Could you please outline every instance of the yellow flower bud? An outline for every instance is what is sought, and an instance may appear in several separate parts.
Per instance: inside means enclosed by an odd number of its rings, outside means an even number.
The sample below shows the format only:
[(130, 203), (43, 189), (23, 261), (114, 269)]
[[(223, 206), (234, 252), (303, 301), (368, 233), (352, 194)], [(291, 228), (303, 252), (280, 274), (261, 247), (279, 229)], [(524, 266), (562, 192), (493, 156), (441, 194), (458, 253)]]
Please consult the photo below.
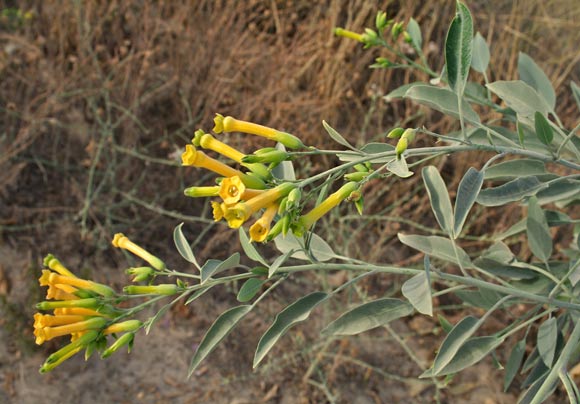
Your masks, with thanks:
[(308, 213), (302, 216), (299, 221), (306, 231), (319, 219), (346, 198), (359, 187), (358, 182), (348, 182), (335, 192), (328, 197)]
[(215, 127), (213, 129), (215, 133), (230, 132), (240, 132), (260, 136), (279, 142), (285, 146), (293, 149), (305, 147), (301, 140), (291, 134), (257, 124), (236, 119), (230, 116), (224, 117), (217, 113), (214, 119)]
[(147, 262), (154, 268), (160, 271), (165, 270), (165, 263), (141, 247), (135, 244), (122, 233), (116, 233), (112, 241), (112, 245), (115, 247), (125, 249)]
[(364, 43), (363, 35), (355, 32), (338, 27), (334, 28), (334, 34), (337, 36), (353, 39), (359, 42)]

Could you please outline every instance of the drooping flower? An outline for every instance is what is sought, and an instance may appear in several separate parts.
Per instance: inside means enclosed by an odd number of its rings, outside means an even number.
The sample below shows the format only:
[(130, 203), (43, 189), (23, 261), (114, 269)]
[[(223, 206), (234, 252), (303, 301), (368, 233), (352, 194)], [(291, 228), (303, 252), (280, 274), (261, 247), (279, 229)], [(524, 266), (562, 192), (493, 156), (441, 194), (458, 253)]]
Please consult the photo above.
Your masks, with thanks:
[(305, 147), (301, 140), (294, 135), (268, 127), (253, 123), (236, 119), (230, 116), (224, 117), (217, 113), (214, 121), (215, 125), (213, 129), (214, 133), (231, 132), (240, 132), (264, 137), (278, 142), (289, 148), (296, 149)]
[(276, 204), (272, 204), (267, 208), (262, 216), (250, 227), (249, 232), (251, 241), (259, 242), (263, 242), (269, 234), (271, 224), (278, 210), (278, 206)]

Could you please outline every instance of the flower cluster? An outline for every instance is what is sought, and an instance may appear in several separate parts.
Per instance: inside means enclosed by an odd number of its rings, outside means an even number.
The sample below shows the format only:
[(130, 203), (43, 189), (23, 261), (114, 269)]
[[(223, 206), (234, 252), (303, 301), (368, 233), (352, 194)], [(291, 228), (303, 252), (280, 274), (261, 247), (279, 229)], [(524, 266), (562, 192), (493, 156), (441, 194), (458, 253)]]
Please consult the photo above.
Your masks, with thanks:
[[(70, 336), (70, 343), (49, 356), (40, 369), (41, 374), (49, 371), (84, 349), (86, 360), (96, 351), (101, 353), (101, 358), (105, 358), (126, 345), (131, 350), (135, 334), (144, 324), (140, 320), (130, 318), (148, 304), (143, 304), (130, 308), (117, 306), (131, 297), (138, 297), (142, 295), (156, 295), (160, 296), (177, 294), (181, 289), (177, 284), (143, 285), (128, 285), (123, 290), (124, 294), (119, 294), (106, 285), (78, 277), (51, 254), (44, 259), (44, 268), (39, 279), (40, 286), (47, 287), (46, 301), (36, 304), (37, 309), (43, 312), (53, 311), (49, 314), (37, 312), (34, 316), (34, 336), (38, 346), (57, 337)], [(116, 247), (127, 250), (146, 261), (150, 266), (130, 268), (126, 271), (133, 276), (133, 282), (150, 281), (158, 274), (162, 274), (165, 269), (164, 262), (130, 240), (122, 234), (118, 232), (111, 243)], [(115, 340), (108, 347), (107, 336), (113, 336)]]
[[(80, 351), (86, 349), (86, 359), (96, 350), (102, 352), (101, 356), (106, 357), (126, 345), (131, 346), (135, 332), (143, 325), (139, 320), (124, 320), (123, 311), (117, 308), (113, 304), (117, 295), (115, 291), (108, 286), (91, 281), (79, 278), (65, 267), (61, 262), (52, 255), (48, 255), (43, 262), (45, 267), (39, 279), (40, 285), (48, 287), (46, 301), (38, 303), (36, 307), (43, 312), (52, 310), (52, 314), (35, 313), (34, 318), (34, 333), (38, 346), (57, 337), (70, 335), (70, 343), (49, 356), (40, 369), (41, 374), (50, 371)], [(124, 333), (111, 345), (107, 347), (106, 335)]]
[[(290, 230), (299, 235), (310, 228), (318, 219), (343, 200), (350, 196), (360, 186), (354, 181), (349, 182), (307, 214), (301, 216), (300, 202), (301, 194), (301, 184), (297, 181), (284, 181), (273, 177), (271, 170), (283, 161), (290, 159), (292, 155), (285, 151), (270, 147), (258, 150), (250, 155), (246, 155), (201, 130), (197, 130), (191, 144), (186, 145), (182, 158), (182, 165), (204, 168), (220, 175), (217, 186), (190, 187), (184, 190), (185, 195), (191, 197), (220, 197), (221, 201), (212, 201), (213, 215), (215, 221), (225, 220), (231, 228), (239, 228), (255, 214), (261, 212), (261, 216), (253, 223), (249, 230), (251, 241), (262, 242), (272, 239), (280, 233), (285, 234)], [(294, 135), (256, 124), (217, 114), (214, 120), (215, 125), (213, 131), (217, 133), (236, 131), (260, 136), (276, 141), (291, 149), (299, 149), (305, 147), (301, 140)], [(228, 158), (248, 170), (242, 172), (208, 156), (200, 148), (213, 151)]]

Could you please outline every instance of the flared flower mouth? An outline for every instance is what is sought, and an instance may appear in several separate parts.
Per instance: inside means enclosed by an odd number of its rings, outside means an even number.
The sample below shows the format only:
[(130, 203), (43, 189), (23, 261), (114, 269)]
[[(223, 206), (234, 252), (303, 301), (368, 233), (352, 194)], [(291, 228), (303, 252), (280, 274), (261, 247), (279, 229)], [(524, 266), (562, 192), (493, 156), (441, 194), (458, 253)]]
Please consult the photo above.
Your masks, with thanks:
[(226, 205), (231, 205), (236, 203), (240, 200), (246, 189), (246, 187), (238, 175), (233, 177), (225, 178), (221, 183), (219, 193), (219, 195), (223, 200)]

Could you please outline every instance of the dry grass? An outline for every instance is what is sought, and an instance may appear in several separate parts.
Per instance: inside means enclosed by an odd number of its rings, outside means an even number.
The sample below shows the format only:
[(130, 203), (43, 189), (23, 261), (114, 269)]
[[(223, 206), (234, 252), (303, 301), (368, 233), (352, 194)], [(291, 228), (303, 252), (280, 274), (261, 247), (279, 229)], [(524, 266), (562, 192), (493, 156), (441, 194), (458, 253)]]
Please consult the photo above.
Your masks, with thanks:
[[(386, 103), (379, 97), (399, 85), (427, 77), (411, 71), (380, 71), (366, 68), (379, 53), (364, 51), (356, 43), (332, 37), (333, 26), (345, 26), (358, 31), (373, 24), (376, 9), (381, 7), (398, 21), (414, 16), (422, 26), (429, 62), (439, 70), (443, 63), (441, 48), (454, 9), (451, 1), (370, 2), (362, 0), (288, 1), (84, 1), (18, 1), (18, 8), (33, 11), (34, 18), (16, 25), (3, 18), (0, 35), (0, 237), (8, 245), (30, 250), (37, 260), (47, 251), (84, 258), (115, 267), (115, 261), (105, 250), (114, 231), (124, 231), (157, 251), (173, 254), (169, 234), (178, 221), (187, 221), (192, 240), (202, 231), (197, 249), (200, 258), (219, 258), (238, 247), (230, 242), (233, 232), (209, 223), (207, 206), (184, 198), (180, 192), (186, 186), (211, 182), (211, 178), (193, 170), (177, 168), (177, 155), (199, 126), (209, 131), (215, 111), (283, 129), (301, 136), (307, 144), (334, 148), (319, 123), (325, 119), (358, 146), (376, 139), (396, 124), (425, 125), (444, 134), (457, 124), (405, 102)], [(569, 91), (570, 79), (580, 83), (578, 44), (580, 40), (580, 4), (575, 0), (469, 1), (477, 29), (492, 43), (492, 80), (516, 78), (518, 49), (533, 55), (555, 83), (560, 115), (568, 126), (576, 123), (578, 112)], [(392, 235), (409, 224), (401, 223), (398, 218), (424, 223), (431, 216), (416, 175), (412, 180), (369, 184), (365, 195), (368, 214), (384, 216), (363, 225), (358, 219), (333, 216), (327, 223), (333, 244), (355, 256), (363, 256), (370, 261), (412, 262), (415, 258), (397, 244)], [(440, 159), (437, 163), (451, 189), (455, 189), (462, 175), (478, 158), (477, 154)], [(470, 225), (474, 235), (489, 232), (493, 223), (512, 223), (519, 212), (506, 210), (477, 216)], [(304, 176), (336, 164), (333, 159), (321, 158), (300, 163), (299, 174)], [(252, 140), (232, 135), (227, 142), (249, 151), (259, 145)]]

